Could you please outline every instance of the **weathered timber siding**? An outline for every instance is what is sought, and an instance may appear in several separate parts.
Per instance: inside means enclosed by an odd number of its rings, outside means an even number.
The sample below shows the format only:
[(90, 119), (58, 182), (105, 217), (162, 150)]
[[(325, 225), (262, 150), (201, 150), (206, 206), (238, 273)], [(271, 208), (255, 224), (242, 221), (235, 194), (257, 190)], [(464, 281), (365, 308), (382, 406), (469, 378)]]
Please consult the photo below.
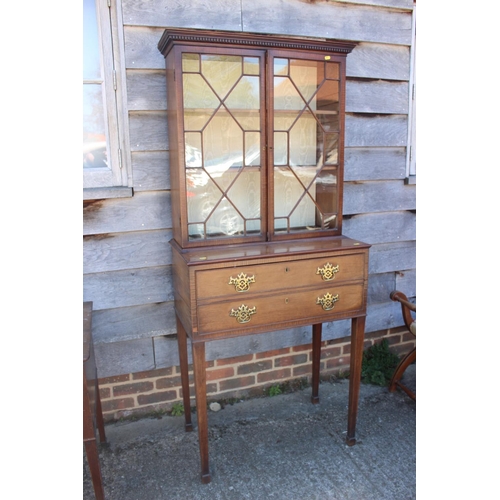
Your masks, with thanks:
[[(178, 365), (171, 271), (171, 252), (168, 242), (171, 237), (170, 177), (166, 111), (167, 99), (163, 58), (156, 46), (166, 27), (185, 27), (334, 38), (357, 41), (358, 45), (347, 58), (344, 234), (371, 243), (369, 270), (367, 333), (402, 326), (400, 307), (388, 299), (391, 290), (398, 288), (412, 298), (416, 296), (415, 256), (416, 218), (415, 185), (404, 184), (409, 94), (412, 0), (351, 0), (347, 1), (265, 0), (120, 0), (122, 8), (129, 127), (134, 197), (85, 202), (83, 225), (83, 269), (84, 299), (94, 302), (93, 327), (99, 375), (105, 377)], [(207, 343), (207, 360), (311, 343), (310, 327)], [(350, 321), (340, 321), (323, 325), (325, 341), (350, 335)]]

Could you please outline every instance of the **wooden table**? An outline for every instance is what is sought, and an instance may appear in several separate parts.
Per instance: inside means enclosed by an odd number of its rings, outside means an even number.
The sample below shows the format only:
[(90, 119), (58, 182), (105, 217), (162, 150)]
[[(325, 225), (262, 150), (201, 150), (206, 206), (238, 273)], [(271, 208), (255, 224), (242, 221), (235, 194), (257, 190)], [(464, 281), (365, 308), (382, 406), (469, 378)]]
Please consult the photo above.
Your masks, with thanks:
[(319, 403), (319, 380), (322, 328), (322, 323), (342, 319), (351, 319), (351, 346), (347, 443), (354, 444), (362, 361), (367, 290), (369, 245), (341, 236), (313, 240), (273, 242), (213, 248), (182, 249), (172, 240), (173, 256), (175, 304), (186, 431), (192, 430), (188, 369), (188, 337), (191, 341), (201, 464), (201, 481), (207, 484), (211, 479), (209, 468), (205, 344), (209, 341), (303, 326), (312, 325), (312, 403)]
[(83, 305), (83, 439), (95, 494), (97, 500), (103, 500), (104, 496), (96, 438), (96, 429), (99, 431), (100, 443), (106, 440), (98, 383), (97, 371), (95, 361), (92, 336), (92, 302), (84, 302)]

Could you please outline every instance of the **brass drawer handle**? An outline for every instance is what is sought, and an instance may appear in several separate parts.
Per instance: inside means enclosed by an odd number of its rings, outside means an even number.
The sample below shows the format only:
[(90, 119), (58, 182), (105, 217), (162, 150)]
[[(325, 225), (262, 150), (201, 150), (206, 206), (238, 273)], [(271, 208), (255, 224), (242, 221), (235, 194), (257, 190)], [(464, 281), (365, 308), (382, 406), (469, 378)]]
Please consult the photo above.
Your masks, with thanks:
[(317, 300), (316, 304), (321, 305), (324, 310), (328, 311), (333, 309), (335, 304), (339, 299), (339, 295), (337, 293), (334, 297), (331, 293), (327, 293), (322, 297), (318, 297)]
[(249, 307), (243, 304), (237, 309), (232, 309), (230, 313), (231, 318), (232, 317), (236, 317), (237, 321), (240, 323), (246, 323), (250, 321), (252, 315), (257, 313), (256, 312), (256, 307), (249, 308)]
[(339, 265), (335, 266), (329, 263), (326, 263), (322, 268), (318, 267), (316, 274), (320, 274), (321, 275), (323, 280), (325, 281), (329, 281), (334, 279), (335, 278), (335, 274), (339, 271)]
[(248, 291), (251, 283), (255, 283), (255, 276), (248, 276), (244, 273), (240, 273), (236, 278), (230, 277), (228, 284), (230, 285), (234, 285), (236, 292), (243, 292)]

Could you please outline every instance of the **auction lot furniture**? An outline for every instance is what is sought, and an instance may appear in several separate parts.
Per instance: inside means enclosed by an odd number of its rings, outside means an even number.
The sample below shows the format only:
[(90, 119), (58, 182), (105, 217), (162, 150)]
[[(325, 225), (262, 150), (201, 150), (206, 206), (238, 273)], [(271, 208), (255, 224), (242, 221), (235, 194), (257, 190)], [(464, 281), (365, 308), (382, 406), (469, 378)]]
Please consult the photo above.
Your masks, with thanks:
[(188, 372), (188, 337), (192, 346), (202, 482), (210, 482), (206, 398), (205, 345), (208, 341), (312, 325), (312, 402), (319, 402), (318, 390), (322, 323), (342, 319), (352, 319), (350, 388), (347, 442), (354, 445), (366, 310), (369, 245), (342, 235), (342, 218), (346, 55), (355, 47), (354, 43), (329, 40), (184, 29), (166, 29), (158, 45), (166, 61), (167, 96), (173, 235), (172, 241), (175, 305), (186, 427), (192, 430)]
[(106, 441), (99, 391), (97, 373), (95, 362), (91, 328), (92, 318), (92, 302), (84, 302), (83, 305), (83, 439), (95, 494), (97, 500), (103, 500), (104, 496), (96, 438), (96, 432), (98, 428), (99, 433), (100, 443)]
[[(400, 362), (396, 368), (389, 385), (389, 391), (394, 392), (398, 386), (401, 389), (412, 399), (416, 402), (416, 394), (401, 382), (401, 379), (405, 371), (416, 359), (416, 347), (414, 347)], [(410, 302), (405, 294), (399, 291), (393, 291), (390, 295), (391, 300), (399, 302), (401, 305), (402, 314), (405, 325), (409, 333), (416, 337), (416, 320), (412, 317), (412, 312), (416, 312), (416, 305)]]

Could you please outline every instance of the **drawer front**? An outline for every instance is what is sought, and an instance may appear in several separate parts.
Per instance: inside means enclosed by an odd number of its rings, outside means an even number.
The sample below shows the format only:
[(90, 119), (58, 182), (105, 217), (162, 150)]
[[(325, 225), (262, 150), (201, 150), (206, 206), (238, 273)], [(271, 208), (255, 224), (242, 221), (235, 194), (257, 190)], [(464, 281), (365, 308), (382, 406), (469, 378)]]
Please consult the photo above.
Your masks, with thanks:
[(263, 293), (275, 290), (290, 290), (298, 287), (317, 286), (364, 279), (365, 265), (365, 254), (355, 254), (337, 257), (333, 256), (302, 260), (265, 264), (259, 264), (211, 270), (196, 271), (196, 291), (198, 300), (211, 299), (218, 297), (233, 297), (250, 293)]
[(336, 314), (352, 311), (358, 311), (363, 308), (364, 284), (358, 284), (335, 286), (333, 284), (306, 290), (281, 291), (263, 296), (250, 295), (210, 304), (198, 305), (198, 331), (200, 335), (221, 331), (236, 330), (257, 327), (263, 325), (282, 324), (288, 321), (323, 322), (333, 320)]

